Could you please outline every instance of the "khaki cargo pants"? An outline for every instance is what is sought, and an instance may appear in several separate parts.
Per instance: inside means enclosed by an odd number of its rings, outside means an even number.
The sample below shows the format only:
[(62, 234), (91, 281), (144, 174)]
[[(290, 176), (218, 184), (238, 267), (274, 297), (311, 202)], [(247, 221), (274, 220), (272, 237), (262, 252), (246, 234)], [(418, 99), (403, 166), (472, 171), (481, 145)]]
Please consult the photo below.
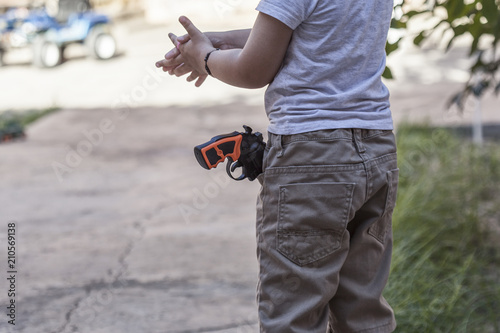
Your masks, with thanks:
[(260, 279), (257, 292), (261, 333), (309, 333), (392, 332), (396, 325), (392, 309), (381, 295), (389, 275), (392, 248), (392, 233), (391, 220), (396, 198), (398, 175), (395, 140), (392, 131), (351, 129), (336, 129), (286, 136), (269, 134), (269, 140), (264, 158), (264, 173), (257, 177), (262, 186), (257, 205), (257, 252), (260, 268)]

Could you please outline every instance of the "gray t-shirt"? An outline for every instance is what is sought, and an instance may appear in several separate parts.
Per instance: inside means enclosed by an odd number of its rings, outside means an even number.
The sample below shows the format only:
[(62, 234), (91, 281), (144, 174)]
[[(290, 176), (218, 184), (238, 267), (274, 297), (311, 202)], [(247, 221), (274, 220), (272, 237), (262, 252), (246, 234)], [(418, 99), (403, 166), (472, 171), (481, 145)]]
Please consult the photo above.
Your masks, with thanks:
[(385, 47), (393, 6), (393, 0), (261, 0), (256, 9), (279, 20), (294, 30), (282, 67), (266, 91), (265, 104), (270, 123), (268, 130), (272, 133), (286, 135), (326, 129), (349, 128), (392, 130), (393, 126), (390, 108), (388, 90), (381, 80), (381, 76), (385, 68)]

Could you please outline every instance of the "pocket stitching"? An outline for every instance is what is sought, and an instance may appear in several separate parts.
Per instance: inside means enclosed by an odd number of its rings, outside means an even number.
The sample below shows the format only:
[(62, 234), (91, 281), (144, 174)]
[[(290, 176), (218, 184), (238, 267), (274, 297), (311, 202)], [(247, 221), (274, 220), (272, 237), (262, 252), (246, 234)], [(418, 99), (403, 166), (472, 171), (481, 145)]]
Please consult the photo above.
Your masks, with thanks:
[[(398, 179), (399, 169), (393, 169), (395, 170), (390, 170), (387, 174), (389, 187), (384, 209), (383, 216), (387, 215), (388, 213), (392, 213), (395, 207), (395, 204), (397, 192)], [(387, 207), (392, 206), (390, 209)]]
[[(279, 206), (278, 210), (279, 214), (278, 218), (277, 239), (277, 250), (283, 255), (291, 261), (300, 266), (306, 265), (323, 258), (331, 254), (340, 248), (343, 236), (346, 230), (349, 211), (352, 205), (353, 194), (355, 186), (355, 183), (318, 183), (316, 184), (333, 185), (344, 185), (344, 196), (345, 198), (344, 205), (340, 220), (342, 227), (342, 231), (332, 229), (308, 230), (284, 229), (282, 226), (282, 219), (286, 210), (285, 206), (287, 201), (286, 189), (286, 185), (280, 186)], [(292, 251), (287, 251), (282, 245), (293, 236), (312, 237), (322, 237), (320, 236), (334, 237), (335, 242), (330, 246), (317, 250), (302, 256), (294, 254)], [(313, 184), (304, 184), (308, 186)], [(298, 185), (296, 184), (288, 184), (291, 185)]]
[[(389, 229), (390, 228), (386, 225), (382, 228), (380, 228), (380, 223), (384, 221), (386, 216), (394, 211), (395, 203), (397, 192), (398, 177), (399, 169), (389, 170), (386, 174), (388, 182), (388, 191), (386, 199), (384, 205), (384, 209), (378, 221), (373, 224), (368, 230), (368, 234), (369, 234), (379, 241), (380, 243), (384, 244), (386, 235)], [(391, 209), (387, 208), (392, 205)], [(390, 204), (394, 201), (394, 205)]]

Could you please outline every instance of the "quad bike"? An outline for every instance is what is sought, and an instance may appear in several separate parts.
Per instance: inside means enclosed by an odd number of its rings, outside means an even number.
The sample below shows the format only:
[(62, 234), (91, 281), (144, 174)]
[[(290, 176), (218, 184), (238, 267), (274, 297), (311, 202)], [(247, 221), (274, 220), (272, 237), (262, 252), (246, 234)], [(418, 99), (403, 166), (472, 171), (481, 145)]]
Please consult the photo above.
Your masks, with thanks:
[(111, 33), (111, 22), (108, 16), (89, 11), (87, 6), (85, 11), (73, 12), (63, 11), (64, 21), (59, 17), (49, 15), (44, 8), (29, 10), (22, 8), (9, 9), (4, 15), (0, 15), (0, 67), (3, 63), (3, 54), (10, 49), (25, 47), (32, 47), (33, 53), (33, 64), (39, 67), (49, 68), (54, 67), (62, 63), (64, 50), (67, 45), (75, 43), (83, 45), (87, 50), (87, 54), (97, 59), (105, 60), (111, 58), (115, 55), (117, 47), (115, 39)]
[(110, 21), (107, 16), (90, 12), (71, 14), (67, 23), (62, 25), (54, 20), (54, 24), (48, 29), (43, 32), (37, 34), (33, 41), (33, 63), (39, 67), (54, 67), (58, 65), (62, 62), (64, 48), (68, 45), (74, 43), (78, 43), (85, 46), (89, 55), (97, 59), (106, 60), (111, 58), (115, 55), (117, 47), (116, 42), (111, 33)]

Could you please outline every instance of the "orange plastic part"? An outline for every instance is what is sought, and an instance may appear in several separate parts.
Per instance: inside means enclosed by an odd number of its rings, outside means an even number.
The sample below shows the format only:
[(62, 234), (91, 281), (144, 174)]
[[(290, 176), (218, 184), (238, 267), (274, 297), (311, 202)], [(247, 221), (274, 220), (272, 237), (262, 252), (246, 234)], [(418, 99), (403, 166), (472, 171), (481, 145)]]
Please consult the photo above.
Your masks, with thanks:
[[(241, 153), (241, 149), (242, 135), (240, 135), (224, 138), (215, 142), (212, 144), (205, 147), (201, 149), (201, 152), (205, 161), (207, 165), (210, 169), (216, 168), (219, 163), (223, 162), (226, 158), (230, 157), (234, 161), (239, 159)], [(233, 152), (225, 156), (222, 150), (218, 146), (224, 143), (230, 142), (235, 141), (235, 148)], [(221, 158), (213, 165), (211, 164), (206, 155), (206, 152), (211, 149), (216, 149), (217, 155)]]

